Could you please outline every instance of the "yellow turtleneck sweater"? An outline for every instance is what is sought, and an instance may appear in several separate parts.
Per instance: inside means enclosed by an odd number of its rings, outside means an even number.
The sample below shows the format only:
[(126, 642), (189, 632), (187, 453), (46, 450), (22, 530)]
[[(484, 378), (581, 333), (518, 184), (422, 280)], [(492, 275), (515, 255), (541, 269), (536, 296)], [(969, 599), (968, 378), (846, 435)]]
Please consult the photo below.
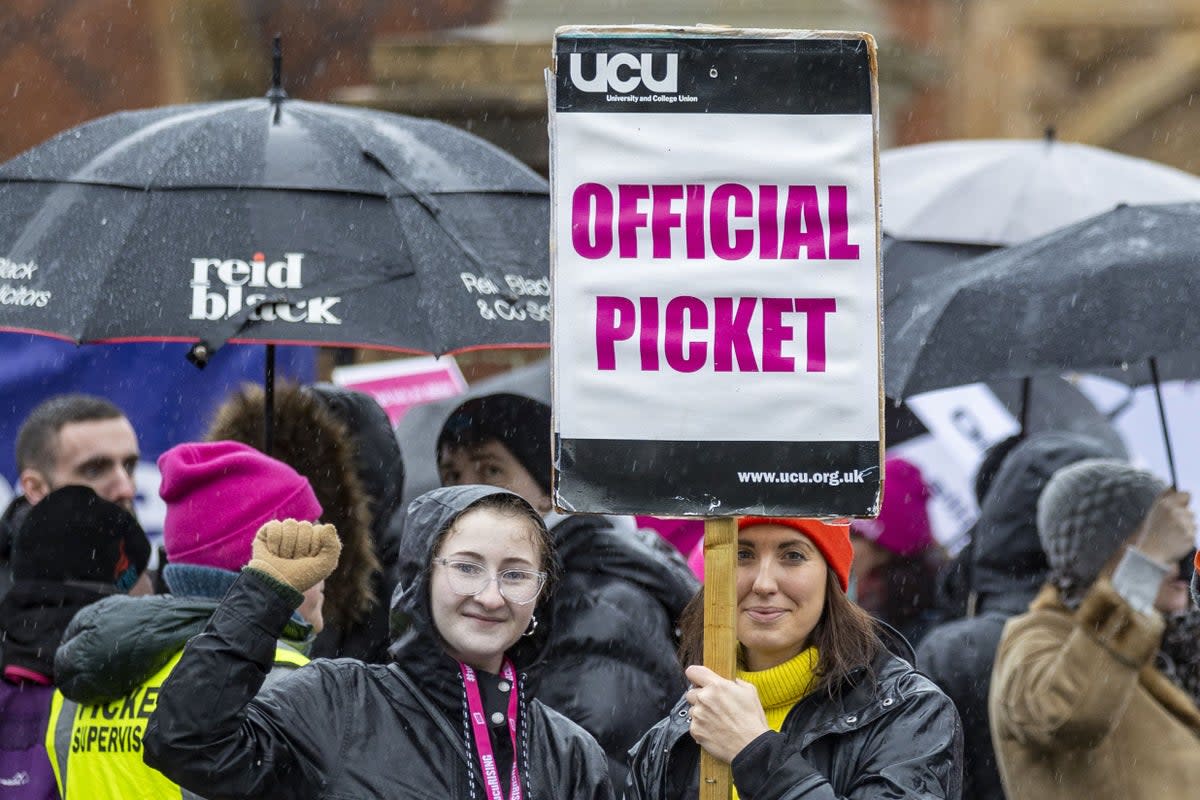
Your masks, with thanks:
[[(815, 647), (809, 647), (794, 657), (774, 667), (760, 671), (745, 671), (739, 667), (736, 677), (754, 686), (764, 710), (768, 726), (775, 731), (780, 731), (786, 716), (797, 703), (813, 691), (817, 682), (816, 668), (818, 661), (818, 653)], [(731, 800), (738, 800), (737, 791), (735, 787), (731, 791)]]

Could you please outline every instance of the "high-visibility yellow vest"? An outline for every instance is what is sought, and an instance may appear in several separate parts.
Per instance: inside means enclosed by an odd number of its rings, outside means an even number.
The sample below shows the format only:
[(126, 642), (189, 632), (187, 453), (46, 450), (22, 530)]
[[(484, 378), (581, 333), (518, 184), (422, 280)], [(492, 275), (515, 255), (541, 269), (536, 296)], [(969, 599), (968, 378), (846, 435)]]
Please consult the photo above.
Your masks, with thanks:
[[(174, 784), (159, 772), (144, 764), (142, 741), (150, 715), (155, 710), (160, 688), (184, 654), (182, 649), (160, 670), (134, 691), (122, 698), (106, 704), (80, 705), (65, 698), (59, 690), (54, 691), (45, 742), (60, 793), (64, 800), (118, 800), (125, 798), (139, 798), (143, 800), (188, 800), (197, 796)], [(296, 668), (308, 663), (308, 659), (296, 650), (280, 643), (275, 652), (275, 667)]]

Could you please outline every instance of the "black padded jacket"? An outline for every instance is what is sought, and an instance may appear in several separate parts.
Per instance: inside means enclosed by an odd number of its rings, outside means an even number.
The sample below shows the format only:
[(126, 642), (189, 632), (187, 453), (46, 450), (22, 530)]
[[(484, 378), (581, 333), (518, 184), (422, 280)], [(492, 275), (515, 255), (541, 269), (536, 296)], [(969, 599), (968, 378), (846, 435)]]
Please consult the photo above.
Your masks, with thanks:
[[(464, 732), (463, 690), (457, 664), (445, 653), (433, 627), (427, 568), (437, 533), (471, 503), (500, 489), (465, 486), (436, 490), (413, 502), (400, 560), (401, 576), (392, 611), (408, 623), (390, 649), (394, 662), (381, 666), (350, 659), (317, 660), (259, 692), (279, 630), (301, 599), (251, 569), (244, 572), (222, 602), (203, 633), (190, 642), (183, 657), (163, 687), (145, 735), (145, 761), (182, 786), (208, 796), (234, 798), (396, 798), (426, 800), (483, 796), (483, 778)], [(613, 796), (602, 751), (582, 729), (529, 695), (532, 684), (522, 675), (519, 709), (519, 764), (526, 799), (608, 800)], [(507, 653), (520, 670), (526, 662), (525, 639)]]
[[(780, 732), (768, 731), (745, 747), (732, 761), (732, 775), (740, 800), (957, 800), (961, 797), (962, 728), (953, 704), (938, 688), (903, 659), (883, 651), (871, 669), (859, 669), (848, 686), (834, 696), (819, 690), (801, 700), (788, 714)], [(634, 748), (625, 800), (679, 800), (698, 797), (699, 747), (688, 733), (687, 704), (681, 699), (671, 714), (655, 726)]]

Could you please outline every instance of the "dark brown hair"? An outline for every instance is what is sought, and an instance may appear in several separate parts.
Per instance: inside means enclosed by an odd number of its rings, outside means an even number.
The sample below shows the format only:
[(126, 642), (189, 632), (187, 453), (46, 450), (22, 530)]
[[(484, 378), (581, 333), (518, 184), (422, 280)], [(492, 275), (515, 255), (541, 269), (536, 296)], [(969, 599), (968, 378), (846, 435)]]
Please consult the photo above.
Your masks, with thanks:
[(903, 630), (939, 608), (938, 579), (947, 559), (944, 550), (935, 544), (922, 552), (908, 557), (888, 553), (888, 560), (858, 578), (858, 605), (873, 616), (899, 629)]
[[(843, 591), (833, 570), (828, 570), (824, 609), (807, 642), (818, 649), (817, 674), (819, 678), (816, 688), (832, 696), (848, 682), (852, 673), (861, 668), (870, 669), (873, 662), (883, 648), (878, 626), (872, 617), (850, 600)], [(703, 586), (682, 611), (679, 622), (681, 640), (677, 655), (682, 668), (703, 662), (703, 619), (704, 591)]]
[(57, 436), (63, 427), (70, 424), (125, 418), (124, 412), (113, 403), (103, 398), (81, 394), (55, 395), (35, 407), (25, 419), (18, 432), (15, 445), (15, 458), (18, 471), (34, 469), (48, 475), (54, 470), (58, 457), (58, 445)]

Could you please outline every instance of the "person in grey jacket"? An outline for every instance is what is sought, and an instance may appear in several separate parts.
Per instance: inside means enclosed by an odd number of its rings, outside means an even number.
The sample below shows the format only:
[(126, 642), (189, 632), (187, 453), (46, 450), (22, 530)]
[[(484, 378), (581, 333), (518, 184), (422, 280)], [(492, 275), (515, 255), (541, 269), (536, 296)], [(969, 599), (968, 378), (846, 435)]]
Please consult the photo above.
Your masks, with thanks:
[(259, 693), (274, 638), (300, 600), (302, 590), (325, 578), (336, 566), (341, 543), (332, 527), (286, 520), (266, 523), (255, 538), (253, 558), (201, 634), (192, 641), (159, 696), (145, 736), (145, 761), (184, 787), (222, 797), (348, 797), (429, 798), (510, 797), (607, 800), (613, 796), (603, 751), (581, 728), (540, 703), (524, 668), (543, 631), (537, 622), (554, 559), (551, 541), (539, 515), (520, 496), (492, 487), (464, 486), (433, 490), (411, 503), (400, 559), (400, 582), (393, 600), (394, 630), (402, 631), (391, 646), (392, 663), (378, 666), (350, 659), (316, 660)]

